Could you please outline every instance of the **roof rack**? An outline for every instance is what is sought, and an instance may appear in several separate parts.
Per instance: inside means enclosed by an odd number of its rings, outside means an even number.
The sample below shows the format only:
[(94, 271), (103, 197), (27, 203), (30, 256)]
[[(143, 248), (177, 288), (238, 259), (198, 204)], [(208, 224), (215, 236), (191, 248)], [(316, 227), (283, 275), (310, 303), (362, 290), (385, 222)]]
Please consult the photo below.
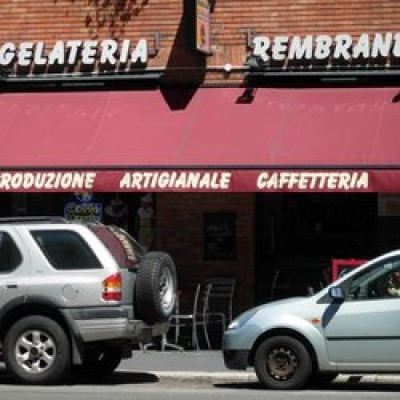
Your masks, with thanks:
[(4, 217), (0, 218), (0, 224), (21, 223), (46, 223), (44, 222), (51, 223), (66, 223), (70, 222), (66, 219), (62, 217), (56, 216), (24, 216), (22, 217)]

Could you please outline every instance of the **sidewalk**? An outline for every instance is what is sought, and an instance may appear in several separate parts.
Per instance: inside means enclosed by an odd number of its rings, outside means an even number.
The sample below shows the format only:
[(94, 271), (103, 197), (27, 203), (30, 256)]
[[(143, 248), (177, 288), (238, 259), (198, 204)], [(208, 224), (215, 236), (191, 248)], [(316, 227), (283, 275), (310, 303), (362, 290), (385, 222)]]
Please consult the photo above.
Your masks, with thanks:
[[(118, 370), (123, 371), (137, 371), (153, 373), (161, 378), (171, 378), (181, 380), (204, 380), (241, 383), (246, 382), (257, 382), (257, 378), (252, 367), (245, 371), (240, 371), (230, 370), (225, 367), (221, 351), (217, 350), (183, 351), (170, 350), (162, 352), (158, 350), (151, 349), (144, 352), (139, 350), (135, 351), (132, 358), (122, 362)], [(334, 382), (355, 384), (359, 383), (364, 384), (400, 384), (400, 374), (393, 375), (385, 374), (381, 375), (373, 374), (354, 374), (350, 375), (346, 374), (341, 374)]]

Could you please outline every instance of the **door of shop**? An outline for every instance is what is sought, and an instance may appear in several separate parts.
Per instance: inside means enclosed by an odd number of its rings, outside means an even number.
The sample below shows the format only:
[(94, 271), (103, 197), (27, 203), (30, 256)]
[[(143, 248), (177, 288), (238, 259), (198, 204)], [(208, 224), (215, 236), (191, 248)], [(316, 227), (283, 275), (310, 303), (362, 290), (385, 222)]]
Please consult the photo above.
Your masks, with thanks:
[(336, 193), (332, 194), (322, 193), (298, 193), (276, 194), (257, 194), (256, 201), (256, 297), (258, 302), (262, 302), (297, 295), (304, 295), (320, 289), (331, 281), (331, 258), (355, 258), (370, 259), (379, 252), (377, 237), (379, 233), (377, 227), (377, 194)]

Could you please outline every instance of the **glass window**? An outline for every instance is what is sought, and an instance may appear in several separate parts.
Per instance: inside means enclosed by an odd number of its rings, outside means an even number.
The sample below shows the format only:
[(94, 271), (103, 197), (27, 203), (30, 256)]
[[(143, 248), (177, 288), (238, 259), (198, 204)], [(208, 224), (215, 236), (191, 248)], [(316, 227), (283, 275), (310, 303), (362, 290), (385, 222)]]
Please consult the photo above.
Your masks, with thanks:
[(354, 276), (352, 280), (349, 293), (352, 300), (373, 299), (379, 299), (391, 297), (400, 297), (400, 257), (396, 256), (376, 263), (372, 265), (367, 269)]
[(87, 244), (76, 232), (59, 230), (56, 231), (35, 230), (30, 232), (48, 260), (55, 269), (62, 270), (69, 270), (92, 269), (102, 268), (101, 264), (96, 256)]
[(99, 224), (89, 224), (88, 226), (103, 243), (114, 257), (121, 268), (134, 268), (144, 255), (144, 250), (139, 243), (134, 240), (128, 233), (119, 227)]
[(5, 232), (0, 232), (0, 273), (9, 272), (15, 270), (22, 261), (22, 256), (18, 248), (13, 240), (9, 234)]

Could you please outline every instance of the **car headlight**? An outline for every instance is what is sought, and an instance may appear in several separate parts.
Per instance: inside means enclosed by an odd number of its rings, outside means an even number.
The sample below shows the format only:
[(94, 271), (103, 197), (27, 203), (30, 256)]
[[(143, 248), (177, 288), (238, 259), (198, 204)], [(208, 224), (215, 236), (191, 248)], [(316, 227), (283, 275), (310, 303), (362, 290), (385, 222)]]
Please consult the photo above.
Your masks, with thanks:
[(251, 309), (240, 315), (239, 317), (232, 321), (228, 327), (228, 330), (232, 330), (240, 328), (242, 326), (249, 320), (257, 313), (258, 309)]

